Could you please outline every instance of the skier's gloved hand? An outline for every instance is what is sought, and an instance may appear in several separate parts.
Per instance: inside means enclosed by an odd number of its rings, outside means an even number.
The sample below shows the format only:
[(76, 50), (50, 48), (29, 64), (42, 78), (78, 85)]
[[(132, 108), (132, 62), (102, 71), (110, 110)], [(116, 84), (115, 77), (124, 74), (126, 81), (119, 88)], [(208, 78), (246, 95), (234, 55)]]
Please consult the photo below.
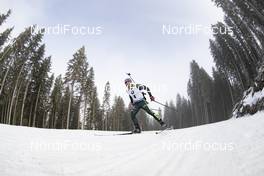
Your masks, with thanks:
[(151, 101), (155, 101), (155, 97), (153, 96), (151, 96), (150, 99)]
[(129, 109), (132, 110), (134, 109), (134, 105), (131, 103), (129, 103)]

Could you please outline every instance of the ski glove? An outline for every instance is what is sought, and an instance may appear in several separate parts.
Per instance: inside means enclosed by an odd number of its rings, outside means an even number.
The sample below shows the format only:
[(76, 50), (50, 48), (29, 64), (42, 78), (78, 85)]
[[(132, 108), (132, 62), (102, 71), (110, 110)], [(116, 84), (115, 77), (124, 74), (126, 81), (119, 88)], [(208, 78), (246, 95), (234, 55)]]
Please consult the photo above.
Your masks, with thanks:
[(155, 97), (154, 96), (150, 96), (150, 100), (153, 101), (155, 101)]

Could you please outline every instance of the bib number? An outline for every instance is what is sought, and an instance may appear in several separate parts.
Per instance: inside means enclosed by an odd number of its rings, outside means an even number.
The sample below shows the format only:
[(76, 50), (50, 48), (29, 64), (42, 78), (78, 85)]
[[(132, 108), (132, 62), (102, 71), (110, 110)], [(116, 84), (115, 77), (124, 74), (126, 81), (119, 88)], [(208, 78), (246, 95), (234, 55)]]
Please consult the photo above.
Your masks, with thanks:
[(136, 100), (136, 95), (135, 95), (133, 90), (132, 89), (131, 93)]

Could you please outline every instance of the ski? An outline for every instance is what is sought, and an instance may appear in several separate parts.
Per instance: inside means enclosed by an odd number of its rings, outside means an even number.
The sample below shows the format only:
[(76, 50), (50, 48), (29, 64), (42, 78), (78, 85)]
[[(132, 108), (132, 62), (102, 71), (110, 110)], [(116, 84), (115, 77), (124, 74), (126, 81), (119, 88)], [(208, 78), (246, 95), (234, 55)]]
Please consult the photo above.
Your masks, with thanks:
[(173, 130), (173, 126), (169, 127), (168, 127), (159, 131), (158, 131), (154, 134), (160, 134), (164, 132), (165, 131), (169, 130)]
[(111, 136), (124, 135), (131, 135), (135, 133), (130, 132), (126, 132), (124, 133), (110, 134), (93, 134), (96, 136)]
[(117, 135), (127, 135), (136, 134), (132, 132), (128, 132), (126, 133), (114, 134)]
[[(140, 134), (142, 133), (125, 132), (124, 133), (120, 133), (110, 134), (93, 134), (96, 136), (114, 136), (125, 135)], [(169, 127), (163, 129), (159, 131), (156, 131), (155, 134), (160, 134), (168, 130), (173, 130), (173, 126)]]

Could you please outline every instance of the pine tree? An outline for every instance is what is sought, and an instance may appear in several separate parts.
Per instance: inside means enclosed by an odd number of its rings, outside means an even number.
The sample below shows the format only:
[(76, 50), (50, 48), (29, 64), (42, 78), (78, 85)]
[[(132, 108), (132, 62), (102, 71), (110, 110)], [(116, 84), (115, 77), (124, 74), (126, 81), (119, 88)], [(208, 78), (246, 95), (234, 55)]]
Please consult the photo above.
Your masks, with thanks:
[[(65, 83), (69, 85), (71, 93), (70, 99), (68, 104), (67, 122), (67, 129), (69, 129), (70, 125), (69, 127), (71, 113), (72, 101), (75, 95), (75, 94), (79, 96), (78, 99), (79, 100), (78, 104), (80, 105), (82, 99), (83, 93), (81, 90), (82, 90), (82, 84), (85, 79), (86, 75), (87, 76), (85, 71), (87, 70), (88, 66), (87, 59), (85, 53), (85, 49), (86, 48), (82, 47), (74, 54), (72, 59), (68, 62), (68, 65), (65, 77)], [(80, 118), (81, 117), (77, 117), (77, 128), (79, 128)]]
[(43, 125), (43, 121), (45, 118), (44, 114), (43, 116), (44, 107), (43, 107), (47, 102), (46, 98), (49, 97), (49, 93), (52, 83), (53, 79), (53, 75), (51, 79), (48, 74), (50, 71), (51, 63), (50, 58), (46, 58), (42, 63), (41, 62), (40, 69), (37, 76), (38, 77), (38, 81), (36, 83), (36, 95), (34, 105), (33, 117), (33, 121), (32, 126), (35, 127), (35, 126), (40, 127)]
[(85, 106), (87, 106), (87, 108), (85, 108), (86, 112), (84, 116), (84, 128), (89, 129), (94, 129), (95, 127), (95, 119), (94, 115), (96, 112), (99, 113), (99, 101), (97, 95), (97, 89), (94, 82), (94, 72), (93, 67), (91, 67), (88, 74), (86, 87), (85, 90), (85, 95), (87, 102)]
[(98, 98), (97, 91), (96, 87), (95, 87), (92, 94), (92, 98), (90, 104), (90, 118), (91, 129), (95, 129), (99, 130), (100, 129), (101, 131), (102, 127), (102, 116), (100, 108), (100, 103)]
[[(9, 28), (5, 30), (1, 33), (0, 34), (0, 64), (1, 68), (3, 66), (2, 64), (4, 60), (8, 54), (8, 53), (11, 48), (11, 46), (9, 46), (4, 49), (3, 50), (3, 45), (7, 42), (13, 29), (14, 28)], [(5, 22), (10, 15), (11, 14), (11, 10), (10, 10), (5, 14), (0, 14), (0, 26)]]
[(127, 124), (127, 115), (124, 101), (123, 100), (120, 96), (116, 96), (114, 99), (114, 102), (111, 109), (109, 123), (110, 130), (114, 130), (116, 131), (125, 129), (124, 126), (126, 122)]
[(103, 123), (103, 130), (108, 130), (108, 124), (110, 109), (110, 84), (108, 81), (105, 86), (104, 93), (103, 101), (102, 103), (102, 107)]
[(55, 80), (54, 86), (50, 97), (51, 106), (51, 110), (49, 120), (49, 128), (56, 128), (58, 123), (61, 123), (62, 117), (60, 116), (60, 112), (63, 108), (62, 106), (63, 88), (63, 82), (62, 77), (60, 74)]
[(213, 82), (212, 78), (208, 75), (204, 69), (199, 67), (199, 66), (194, 60), (191, 64), (191, 77), (188, 84), (188, 94), (190, 97), (191, 105), (192, 107), (193, 117), (196, 125), (213, 122), (212, 121), (212, 104), (213, 86)]

